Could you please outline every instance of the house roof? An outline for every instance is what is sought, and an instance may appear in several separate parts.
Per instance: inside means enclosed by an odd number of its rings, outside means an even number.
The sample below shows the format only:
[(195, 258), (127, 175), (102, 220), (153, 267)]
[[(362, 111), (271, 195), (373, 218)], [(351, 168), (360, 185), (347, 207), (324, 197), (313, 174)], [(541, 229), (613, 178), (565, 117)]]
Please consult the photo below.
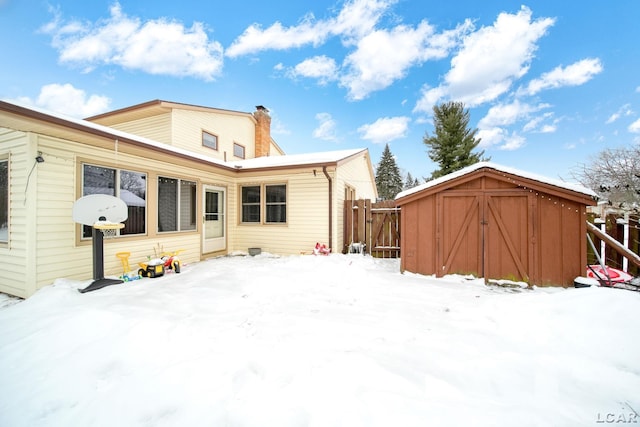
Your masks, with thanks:
[(355, 149), (334, 151), (289, 155), (260, 157), (239, 161), (229, 162), (234, 167), (244, 169), (251, 169), (274, 168), (302, 166), (337, 163), (368, 150), (364, 148)]
[(595, 200), (599, 197), (593, 190), (576, 183), (572, 183), (535, 174), (519, 170), (511, 167), (505, 166), (490, 162), (479, 162), (472, 165), (454, 172), (399, 193), (395, 199), (396, 201), (431, 188), (444, 185), (449, 182), (460, 178), (471, 173), (485, 169), (522, 178), (534, 184), (537, 183), (541, 185), (554, 187), (582, 194)]
[(367, 149), (347, 150), (291, 155), (264, 157), (231, 162), (226, 162), (211, 157), (135, 135), (86, 120), (74, 118), (35, 107), (25, 105), (12, 101), (0, 101), (0, 111), (8, 114), (2, 121), (2, 126), (19, 131), (38, 133), (71, 140), (75, 140), (73, 130), (125, 143), (129, 143), (150, 149), (206, 163), (229, 170), (242, 171), (317, 165), (333, 165)]
[(131, 119), (137, 119), (149, 117), (169, 112), (173, 109), (177, 109), (207, 112), (214, 112), (220, 114), (227, 114), (245, 117), (255, 122), (255, 119), (252, 113), (216, 108), (176, 102), (156, 99), (154, 100), (115, 110), (86, 118), (85, 120), (99, 123), (105, 125), (109, 125), (120, 122), (119, 116), (126, 114)]

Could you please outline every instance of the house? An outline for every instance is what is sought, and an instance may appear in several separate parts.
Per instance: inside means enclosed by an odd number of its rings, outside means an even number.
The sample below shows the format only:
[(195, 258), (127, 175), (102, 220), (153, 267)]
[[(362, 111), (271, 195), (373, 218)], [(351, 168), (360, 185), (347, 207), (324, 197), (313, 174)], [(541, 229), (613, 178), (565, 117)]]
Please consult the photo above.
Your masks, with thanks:
[(586, 207), (596, 203), (597, 195), (585, 187), (539, 176), (489, 162), (481, 162), (398, 194), (395, 202), (402, 208), (401, 225), (401, 270), (427, 275), (470, 274), (487, 279), (505, 279), (523, 281), (533, 285), (549, 285), (572, 286), (575, 277), (583, 275), (587, 264), (586, 221)]
[(212, 257), (260, 247), (265, 252), (285, 255), (309, 253), (318, 241), (341, 251), (344, 198), (376, 198), (374, 174), (368, 150), (358, 149), (306, 154), (286, 155), (271, 137), (268, 109), (259, 106), (253, 114), (161, 101), (153, 101), (83, 120), (75, 119), (10, 102), (0, 101), (0, 252), (4, 265), (0, 272), (0, 291), (25, 298), (61, 277), (86, 281), (92, 277), (92, 228), (73, 222), (72, 212), (75, 201), (89, 194), (107, 194), (121, 198), (127, 205), (128, 217), (114, 238), (104, 238), (104, 275), (121, 275), (122, 265), (115, 253), (130, 251), (130, 265), (134, 266), (161, 251), (181, 250), (180, 259), (186, 264)]

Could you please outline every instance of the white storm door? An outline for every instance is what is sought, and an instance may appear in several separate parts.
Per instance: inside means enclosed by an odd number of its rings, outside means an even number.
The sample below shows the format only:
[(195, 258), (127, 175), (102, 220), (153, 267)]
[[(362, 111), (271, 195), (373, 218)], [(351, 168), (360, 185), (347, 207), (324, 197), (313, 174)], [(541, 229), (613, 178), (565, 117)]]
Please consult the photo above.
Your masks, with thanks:
[(226, 193), (224, 188), (209, 186), (204, 186), (203, 216), (203, 247), (202, 252), (206, 253), (224, 250), (226, 249), (226, 222), (225, 218), (226, 208)]

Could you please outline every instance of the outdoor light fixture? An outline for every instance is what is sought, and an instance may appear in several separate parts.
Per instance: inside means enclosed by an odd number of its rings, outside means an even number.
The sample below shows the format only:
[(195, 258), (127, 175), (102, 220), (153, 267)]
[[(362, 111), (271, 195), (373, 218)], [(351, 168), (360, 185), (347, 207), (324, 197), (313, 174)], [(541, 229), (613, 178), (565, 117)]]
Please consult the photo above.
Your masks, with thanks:
[(35, 157), (36, 162), (39, 163), (43, 163), (45, 161), (42, 155), (43, 154), (39, 152), (38, 154), (39, 155)]

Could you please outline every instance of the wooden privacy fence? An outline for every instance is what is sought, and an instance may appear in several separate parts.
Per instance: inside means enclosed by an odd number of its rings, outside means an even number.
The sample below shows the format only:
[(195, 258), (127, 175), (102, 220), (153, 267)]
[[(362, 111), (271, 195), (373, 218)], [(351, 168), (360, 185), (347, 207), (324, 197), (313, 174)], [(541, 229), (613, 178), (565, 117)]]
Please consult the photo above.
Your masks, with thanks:
[(344, 207), (344, 232), (343, 253), (363, 251), (379, 258), (400, 258), (400, 221), (401, 209), (396, 206), (394, 201), (373, 202), (367, 198), (358, 200), (346, 200)]

